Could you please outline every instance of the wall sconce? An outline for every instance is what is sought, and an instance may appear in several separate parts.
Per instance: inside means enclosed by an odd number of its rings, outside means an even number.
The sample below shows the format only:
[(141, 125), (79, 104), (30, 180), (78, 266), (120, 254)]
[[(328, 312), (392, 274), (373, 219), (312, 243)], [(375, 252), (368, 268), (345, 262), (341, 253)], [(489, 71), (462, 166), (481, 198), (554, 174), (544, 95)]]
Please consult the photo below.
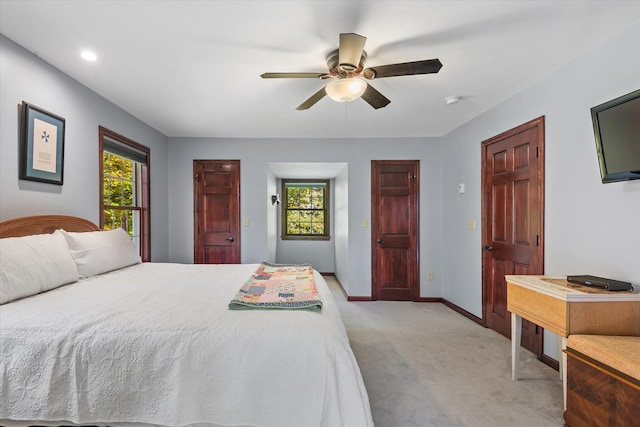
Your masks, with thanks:
[(277, 195), (272, 195), (271, 197), (272, 205), (276, 206), (280, 204), (281, 202), (279, 193), (275, 194)]

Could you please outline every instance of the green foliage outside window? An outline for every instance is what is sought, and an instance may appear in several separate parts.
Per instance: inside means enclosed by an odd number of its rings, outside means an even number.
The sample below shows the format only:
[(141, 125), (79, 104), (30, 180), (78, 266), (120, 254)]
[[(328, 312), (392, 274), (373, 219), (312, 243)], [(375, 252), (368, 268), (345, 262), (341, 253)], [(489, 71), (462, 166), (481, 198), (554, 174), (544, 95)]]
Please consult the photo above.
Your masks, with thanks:
[(134, 217), (139, 213), (131, 209), (126, 209), (126, 207), (135, 207), (135, 166), (133, 161), (105, 151), (103, 154), (103, 198), (105, 207), (103, 229), (109, 230), (123, 227), (131, 236), (133, 232)]
[(288, 180), (283, 183), (283, 188), (285, 203), (283, 211), (283, 237), (328, 237), (329, 233), (328, 226), (328, 181), (316, 182), (300, 182)]

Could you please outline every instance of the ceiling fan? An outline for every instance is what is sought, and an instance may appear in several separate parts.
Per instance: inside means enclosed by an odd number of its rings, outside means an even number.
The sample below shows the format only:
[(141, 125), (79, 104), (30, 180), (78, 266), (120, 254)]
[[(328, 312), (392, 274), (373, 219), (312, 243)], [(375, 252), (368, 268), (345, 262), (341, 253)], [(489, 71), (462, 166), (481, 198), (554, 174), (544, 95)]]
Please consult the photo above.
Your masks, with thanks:
[(437, 73), (441, 69), (442, 65), (438, 58), (432, 59), (363, 68), (367, 58), (367, 53), (363, 50), (367, 38), (354, 33), (341, 33), (339, 40), (339, 48), (328, 54), (327, 59), (328, 72), (323, 73), (289, 72), (269, 72), (261, 74), (261, 78), (301, 78), (336, 79), (318, 91), (296, 108), (298, 110), (307, 110), (326, 95), (339, 102), (349, 102), (361, 97), (375, 109), (383, 108), (391, 101), (370, 85), (366, 80), (372, 80), (376, 78)]

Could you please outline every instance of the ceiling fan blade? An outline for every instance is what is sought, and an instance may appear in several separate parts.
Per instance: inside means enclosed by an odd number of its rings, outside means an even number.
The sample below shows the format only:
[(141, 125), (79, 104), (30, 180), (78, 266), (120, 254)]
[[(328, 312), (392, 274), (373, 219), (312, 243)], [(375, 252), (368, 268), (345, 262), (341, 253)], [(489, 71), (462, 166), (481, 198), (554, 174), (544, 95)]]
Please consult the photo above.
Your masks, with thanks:
[(414, 75), (436, 73), (442, 68), (442, 64), (438, 58), (426, 60), (393, 64), (380, 66), (370, 67), (366, 69), (362, 72), (363, 76), (368, 79), (388, 77), (397, 76)]
[(317, 92), (297, 107), (296, 110), (305, 110), (311, 107), (326, 95), (326, 91), (324, 87)]
[(352, 71), (358, 68), (363, 52), (364, 46), (367, 38), (354, 33), (340, 33), (339, 50), (339, 56), (338, 63), (341, 68), (346, 71)]
[(371, 85), (367, 84), (367, 88), (361, 97), (363, 99), (368, 103), (375, 109), (383, 108), (388, 105), (391, 101), (374, 88)]
[(284, 73), (276, 72), (266, 72), (261, 75), (262, 78), (322, 78), (325, 76), (330, 76), (326, 73), (315, 73), (293, 72), (282, 72)]

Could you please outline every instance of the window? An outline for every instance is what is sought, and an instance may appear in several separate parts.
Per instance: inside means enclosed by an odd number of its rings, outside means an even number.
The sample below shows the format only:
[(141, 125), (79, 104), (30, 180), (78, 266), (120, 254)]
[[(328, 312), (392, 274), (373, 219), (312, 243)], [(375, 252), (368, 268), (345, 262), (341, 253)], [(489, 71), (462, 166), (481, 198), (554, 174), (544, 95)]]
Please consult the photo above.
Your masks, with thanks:
[(329, 180), (282, 180), (283, 207), (282, 212), (282, 239), (289, 239), (326, 240), (330, 239), (329, 217)]
[(150, 149), (100, 126), (99, 130), (100, 172), (100, 194), (102, 195), (100, 205), (100, 225), (103, 230), (122, 228), (128, 233), (144, 261), (150, 261), (150, 236), (149, 169)]

